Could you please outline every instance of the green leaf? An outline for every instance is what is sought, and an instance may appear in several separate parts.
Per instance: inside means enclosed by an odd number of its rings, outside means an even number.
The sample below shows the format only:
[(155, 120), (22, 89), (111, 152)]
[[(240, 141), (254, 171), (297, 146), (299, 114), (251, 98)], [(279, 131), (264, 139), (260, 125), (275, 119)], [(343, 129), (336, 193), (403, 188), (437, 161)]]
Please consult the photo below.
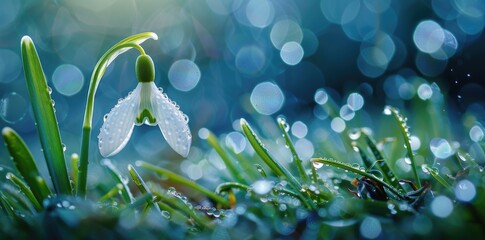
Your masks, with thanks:
[(116, 184), (120, 184), (121, 186), (120, 192), (123, 199), (126, 204), (131, 204), (134, 200), (133, 196), (127, 184), (128, 182), (121, 174), (117, 168), (112, 164), (110, 160), (106, 159), (103, 159), (101, 163), (112, 177), (115, 180)]
[[(129, 164), (128, 167), (129, 174), (130, 174), (135, 184), (139, 190), (141, 194), (152, 194), (150, 190), (143, 179), (141, 177), (131, 164)], [(158, 205), (154, 203), (152, 198), (146, 200), (148, 206), (155, 208), (160, 214), (162, 214), (160, 209)]]
[(409, 127), (407, 126), (406, 119), (397, 109), (391, 106), (386, 106), (384, 110), (384, 114), (393, 116), (397, 122), (400, 128), (406, 148), (408, 157), (410, 159), (413, 172), (416, 184), (417, 184), (418, 188), (421, 188), (421, 184), (415, 160), (413, 151), (412, 150), (410, 142), (410, 138)]
[(45, 198), (52, 194), (50, 190), (46, 184), (44, 179), (41, 177), (36, 164), (34, 160), (32, 155), (27, 146), (20, 136), (12, 129), (6, 126), (2, 131), (2, 135), (6, 144), (8, 150), (14, 162), (17, 169), (26, 182), (38, 202), (42, 203)]
[(425, 166), (425, 168), (431, 175), (434, 178), (449, 191), (452, 193), (454, 192), (452, 187), (445, 179), (440, 176), (437, 170), (438, 169), (430, 168), (429, 166)]
[(13, 174), (11, 173), (7, 173), (6, 178), (12, 182), (14, 184), (18, 186), (20, 190), (27, 198), (32, 204), (37, 211), (41, 211), (43, 208), (42, 206), (34, 196), (34, 195), (32, 192), (23, 181)]
[(47, 165), (56, 193), (69, 195), (71, 192), (71, 186), (69, 181), (61, 138), (50, 94), (50, 90), (47, 84), (45, 77), (35, 46), (30, 37), (24, 36), (21, 41), (21, 52), (25, 78), (33, 111), (40, 140)]
[(209, 131), (207, 138), (207, 141), (210, 146), (216, 151), (223, 161), (233, 178), (239, 182), (247, 183), (247, 180), (242, 176), (242, 172), (240, 168), (236, 167), (236, 166), (233, 161), (224, 150), (220, 144), (217, 138), (213, 133)]
[(152, 32), (146, 32), (131, 36), (121, 41), (114, 45), (100, 58), (95, 67), (91, 76), (90, 81), (84, 117), (81, 146), (80, 161), (78, 172), (77, 187), (76, 192), (78, 196), (84, 197), (86, 192), (87, 184), (87, 173), (89, 160), (88, 159), (91, 134), (92, 116), (94, 105), (95, 94), (97, 90), (99, 83), (110, 63), (116, 59), (116, 57), (132, 48), (136, 48), (143, 55), (145, 54), (144, 50), (138, 45), (149, 39), (157, 40), (158, 36)]
[(380, 183), (390, 191), (401, 199), (405, 199), (405, 197), (399, 190), (395, 188), (391, 185), (386, 182), (383, 181), (372, 174), (370, 174), (366, 172), (356, 168), (348, 164), (340, 162), (333, 160), (322, 158), (312, 158), (310, 161), (328, 165), (352, 172), (359, 175), (363, 176)]
[(305, 183), (309, 180), (304, 168), (303, 167), (302, 161), (299, 157), (291, 140), (287, 132), (288, 124), (284, 118), (279, 117), (277, 120), (279, 126), (282, 132), (286, 142), (286, 146), (290, 149), (291, 152), (293, 157), (293, 161), (295, 164), (299, 174)]
[(194, 182), (180, 176), (175, 173), (163, 168), (141, 161), (136, 161), (136, 165), (150, 170), (165, 177), (169, 180), (173, 182), (178, 183), (185, 185), (194, 190), (200, 192), (206, 196), (210, 198), (216, 202), (224, 206), (229, 206), (228, 200), (227, 200), (211, 191), (205, 188)]
[(310, 205), (313, 209), (313, 204), (312, 200), (307, 197), (309, 196), (301, 194), (302, 187), (300, 183), (296, 179), (285, 167), (271, 157), (268, 151), (261, 141), (255, 133), (251, 128), (245, 119), (241, 118), (240, 122), (242, 130), (251, 145), (257, 154), (275, 174), (277, 176), (281, 179), (285, 179), (300, 196), (301, 199), (305, 199), (306, 204)]

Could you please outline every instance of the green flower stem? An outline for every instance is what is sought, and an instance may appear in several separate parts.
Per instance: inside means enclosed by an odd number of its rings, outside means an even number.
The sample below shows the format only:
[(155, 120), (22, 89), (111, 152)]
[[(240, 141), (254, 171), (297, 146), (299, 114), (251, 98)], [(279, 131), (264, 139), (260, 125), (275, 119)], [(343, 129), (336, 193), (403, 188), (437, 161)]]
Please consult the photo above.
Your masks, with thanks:
[(312, 158), (310, 161), (324, 164), (343, 169), (368, 178), (375, 181), (380, 183), (385, 187), (391, 192), (401, 199), (406, 199), (404, 195), (398, 190), (389, 184), (385, 182), (373, 175), (356, 168), (355, 168), (350, 165), (332, 160), (321, 158)]
[(42, 206), (37, 200), (32, 192), (24, 182), (12, 173), (7, 173), (6, 178), (12, 182), (14, 184), (18, 186), (20, 190), (27, 198), (32, 204), (37, 211), (41, 211), (43, 208)]
[(6, 144), (8, 150), (14, 162), (17, 169), (26, 182), (30, 188), (36, 199), (40, 203), (42, 203), (44, 199), (53, 194), (52, 193), (45, 182), (45, 180), (41, 177), (36, 164), (30, 151), (25, 143), (22, 139), (13, 129), (7, 127), (2, 130), (2, 135)]
[(228, 200), (203, 187), (196, 183), (180, 176), (175, 173), (157, 166), (148, 163), (143, 161), (136, 161), (136, 165), (153, 171), (156, 173), (168, 178), (170, 180), (174, 182), (182, 184), (187, 186), (194, 190), (198, 191), (210, 198), (219, 204), (226, 207), (229, 206)]
[(302, 161), (299, 157), (291, 140), (289, 136), (285, 125), (287, 125), (286, 120), (282, 118), (278, 118), (277, 121), (280, 128), (282, 132), (286, 142), (286, 146), (290, 149), (291, 152), (293, 157), (293, 161), (295, 164), (297, 168), (298, 172), (300, 176), (303, 180), (304, 182), (308, 182), (308, 177), (303, 167)]
[(78, 170), (79, 159), (79, 155), (75, 153), (74, 152), (71, 156), (71, 178), (72, 184), (73, 186), (77, 186)]
[(149, 38), (157, 40), (158, 36), (154, 33), (150, 32), (146, 32), (129, 37), (119, 42), (112, 47), (100, 58), (95, 67), (91, 76), (87, 99), (86, 107), (84, 117), (81, 146), (80, 161), (78, 172), (77, 191), (77, 195), (81, 197), (85, 196), (87, 185), (87, 178), (89, 147), (91, 135), (92, 117), (94, 106), (94, 98), (100, 81), (109, 65), (117, 56), (130, 49), (133, 48), (137, 49), (142, 55), (145, 55), (143, 48), (139, 45)]
[(415, 180), (416, 183), (418, 188), (421, 188), (421, 184), (414, 156), (410, 143), (409, 134), (409, 129), (406, 123), (406, 121), (404, 117), (399, 113), (398, 109), (395, 108), (387, 105), (385, 111), (388, 110), (390, 111), (397, 122), (400, 128), (406, 148), (409, 159), (410, 159), (413, 172)]
[(32, 39), (28, 36), (24, 36), (21, 41), (21, 51), (24, 74), (29, 95), (43, 152), (47, 165), (56, 193), (68, 195), (72, 194), (71, 187), (67, 171), (63, 147), (59, 130), (50, 93), (40, 61)]
[(224, 150), (220, 144), (217, 138), (213, 133), (209, 131), (209, 133), (207, 139), (208, 144), (217, 152), (223, 161), (233, 178), (239, 182), (247, 183), (247, 180), (241, 175), (242, 171), (235, 166), (237, 165), (234, 165), (233, 161)]

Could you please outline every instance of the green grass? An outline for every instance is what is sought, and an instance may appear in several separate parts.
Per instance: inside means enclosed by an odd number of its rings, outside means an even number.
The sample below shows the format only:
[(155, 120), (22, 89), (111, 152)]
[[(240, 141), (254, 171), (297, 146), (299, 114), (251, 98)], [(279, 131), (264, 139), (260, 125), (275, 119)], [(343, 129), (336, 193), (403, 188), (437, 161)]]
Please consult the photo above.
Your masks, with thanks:
[[(384, 114), (376, 113), (372, 117), (387, 123), (369, 131), (364, 125), (342, 132), (338, 136), (346, 146), (342, 150), (337, 143), (319, 135), (310, 137), (316, 150), (311, 159), (302, 159), (288, 129), (291, 124), (283, 118), (276, 118), (273, 123), (278, 132), (275, 136), (266, 138), (261, 136), (272, 136), (244, 119), (240, 120), (241, 131), (247, 144), (245, 151), (236, 153), (215, 134), (207, 130), (205, 150), (198, 158), (190, 157), (192, 162), (201, 161), (213, 151), (218, 154), (227, 172), (211, 169), (219, 175), (214, 181), (200, 180), (194, 181), (183, 174), (158, 165), (151, 161), (139, 161), (123, 166), (106, 159), (101, 162), (101, 168), (106, 172), (95, 182), (87, 183), (87, 165), (92, 157), (87, 155), (91, 141), (90, 134), (95, 91), (108, 64), (118, 55), (131, 48), (144, 52), (139, 44), (150, 38), (158, 38), (152, 32), (131, 36), (116, 44), (100, 59), (92, 75), (84, 122), (80, 158), (76, 153), (71, 156), (71, 168), (68, 172), (55, 114), (42, 68), (33, 43), (28, 37), (22, 38), (22, 52), (25, 76), (49, 175), (43, 177), (30, 151), (20, 135), (10, 128), (3, 128), (2, 135), (15, 167), (6, 176), (0, 188), (0, 234), (8, 238), (20, 238), (28, 236), (67, 238), (109, 237), (114, 238), (195, 238), (224, 237), (269, 239), (278, 237), (319, 239), (336, 238), (359, 238), (368, 230), (379, 230), (380, 238), (435, 238), (484, 237), (485, 214), (485, 179), (482, 166), (463, 149), (455, 148), (455, 155), (443, 160), (436, 160), (428, 147), (428, 137), (422, 137), (422, 148), (412, 151), (408, 121), (420, 126), (413, 129), (415, 136), (428, 136), (427, 121), (431, 118), (439, 123), (448, 122), (443, 115), (422, 116), (419, 106), (399, 110), (390, 106), (385, 107)], [(336, 101), (332, 99), (323, 108), (336, 117)], [(400, 157), (408, 157), (410, 164), (406, 170), (396, 162)], [(310, 125), (309, 133), (324, 129), (322, 125)], [(280, 159), (281, 153), (273, 154), (282, 148), (290, 161)], [(431, 128), (431, 136), (438, 137), (440, 132)], [(452, 138), (448, 130), (443, 133), (443, 138)]]

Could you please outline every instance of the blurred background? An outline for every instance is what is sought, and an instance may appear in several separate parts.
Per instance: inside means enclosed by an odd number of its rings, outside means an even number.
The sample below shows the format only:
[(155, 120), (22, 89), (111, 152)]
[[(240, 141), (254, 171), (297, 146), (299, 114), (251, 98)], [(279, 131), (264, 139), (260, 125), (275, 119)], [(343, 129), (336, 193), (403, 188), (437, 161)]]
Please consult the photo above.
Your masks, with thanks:
[[(305, 139), (311, 124), (339, 133), (347, 130), (359, 111), (357, 126), (376, 127), (375, 116), (380, 116), (385, 105), (389, 104), (405, 109), (413, 99), (423, 100), (432, 99), (433, 93), (442, 93), (447, 106), (443, 111), (465, 130), (457, 135), (478, 142), (483, 138), (482, 122), (485, 115), (485, 39), (482, 33), (485, 25), (485, 0), (413, 0), (403, 1), (381, 0), (232, 0), (81, 0), (1, 0), (0, 6), (0, 127), (11, 126), (23, 136), (37, 158), (42, 158), (25, 84), (20, 57), (20, 38), (28, 34), (36, 45), (52, 94), (67, 156), (79, 152), (82, 122), (89, 79), (93, 68), (100, 57), (109, 47), (127, 36), (146, 31), (158, 33), (159, 41), (149, 40), (142, 45), (156, 63), (156, 82), (190, 119), (194, 147), (191, 154), (201, 154), (200, 136), (208, 129), (217, 134), (228, 133), (225, 140), (234, 148), (240, 148), (245, 141), (237, 131), (240, 117), (244, 117), (264, 126), (264, 119), (273, 120), (283, 114), (292, 124), (292, 135), (301, 141), (299, 146), (309, 158), (313, 152), (311, 142)], [(132, 50), (118, 57), (107, 70), (97, 92), (93, 122), (92, 149), (94, 158), (99, 160), (96, 138), (104, 115), (137, 84), (133, 66), (138, 53)], [(157, 157), (177, 158), (162, 137), (157, 127), (136, 127), (128, 145), (115, 159), (130, 161)], [(339, 108), (338, 117), (331, 117), (322, 107), (331, 98)], [(0, 152), (1, 165), (7, 164), (8, 155), (3, 147)], [(191, 178), (195, 179), (202, 174), (199, 169)], [(462, 116), (474, 116), (463, 122)]]

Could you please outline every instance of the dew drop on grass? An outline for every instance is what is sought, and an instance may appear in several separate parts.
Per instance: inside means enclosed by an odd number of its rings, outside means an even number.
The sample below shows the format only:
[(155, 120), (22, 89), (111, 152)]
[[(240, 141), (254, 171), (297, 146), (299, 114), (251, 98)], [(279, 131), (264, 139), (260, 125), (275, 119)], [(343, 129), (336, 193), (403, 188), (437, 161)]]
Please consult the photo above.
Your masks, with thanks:
[(315, 161), (313, 161), (313, 165), (315, 169), (320, 169), (323, 165), (323, 163)]
[(274, 184), (273, 182), (266, 180), (258, 180), (252, 184), (252, 188), (255, 193), (260, 195), (264, 195), (268, 193), (273, 188)]
[(392, 113), (391, 107), (389, 106), (385, 106), (385, 107), (383, 111), (384, 114), (387, 115), (391, 115)]
[(356, 140), (360, 138), (361, 134), (361, 133), (360, 129), (356, 128), (355, 128), (348, 130), (348, 135), (351, 140)]
[(171, 218), (171, 214), (167, 211), (162, 211), (162, 216), (166, 219), (170, 219)]

